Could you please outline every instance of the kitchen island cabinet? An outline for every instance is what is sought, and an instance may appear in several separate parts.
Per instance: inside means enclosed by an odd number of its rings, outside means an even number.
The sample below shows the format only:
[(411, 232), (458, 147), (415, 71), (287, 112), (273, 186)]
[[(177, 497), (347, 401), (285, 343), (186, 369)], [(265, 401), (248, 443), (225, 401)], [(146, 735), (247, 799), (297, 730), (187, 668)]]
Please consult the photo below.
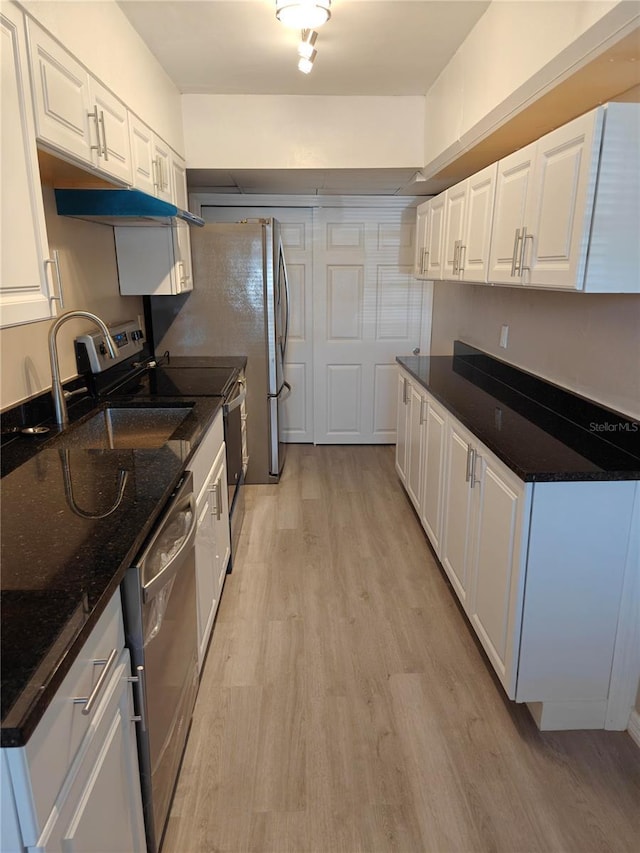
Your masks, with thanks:
[[(631, 537), (639, 536), (632, 519), (640, 481), (640, 455), (623, 437), (619, 449), (598, 439), (597, 431), (587, 438), (582, 427), (569, 428), (564, 416), (550, 418), (548, 410), (504, 383), (517, 370), (495, 360), (495, 375), (490, 377), (492, 359), (476, 351), (476, 356), (447, 358), (400, 358), (400, 383), (407, 383), (406, 399), (410, 399), (413, 385), (440, 417), (428, 421), (423, 437), (420, 500), (417, 506), (405, 479), (405, 486), (442, 566), (509, 698), (527, 703), (541, 729), (604, 728), (618, 629), (621, 596), (626, 574), (637, 569), (629, 563)], [(527, 409), (536, 418), (553, 422), (544, 429), (521, 416)], [(583, 403), (585, 417), (596, 419), (597, 406)], [(523, 375), (528, 396), (539, 381)], [(409, 415), (399, 407), (399, 429)], [(561, 399), (559, 389), (549, 388), (550, 396)]]

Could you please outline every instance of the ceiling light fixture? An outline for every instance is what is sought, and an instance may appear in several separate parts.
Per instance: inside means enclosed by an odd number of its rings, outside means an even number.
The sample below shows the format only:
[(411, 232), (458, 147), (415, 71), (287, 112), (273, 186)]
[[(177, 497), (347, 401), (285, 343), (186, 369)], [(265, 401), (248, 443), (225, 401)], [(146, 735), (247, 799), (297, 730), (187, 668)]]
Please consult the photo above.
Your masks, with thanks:
[(298, 46), (298, 55), (308, 59), (314, 52), (314, 46), (317, 40), (318, 33), (313, 30), (306, 29), (301, 31), (301, 39)]
[(327, 22), (331, 16), (331, 0), (293, 0), (276, 0), (276, 16), (280, 22), (289, 27), (301, 30), (313, 30)]
[(302, 72), (306, 74), (310, 73), (313, 67), (313, 63), (315, 59), (317, 54), (317, 50), (312, 50), (311, 54), (307, 57), (301, 56), (298, 62), (298, 69)]

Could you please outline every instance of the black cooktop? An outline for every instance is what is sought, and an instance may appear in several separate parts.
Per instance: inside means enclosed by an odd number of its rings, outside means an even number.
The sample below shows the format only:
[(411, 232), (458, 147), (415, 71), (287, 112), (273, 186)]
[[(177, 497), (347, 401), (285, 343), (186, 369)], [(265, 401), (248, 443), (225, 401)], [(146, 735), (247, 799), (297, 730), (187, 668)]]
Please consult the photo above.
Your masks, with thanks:
[(110, 395), (140, 398), (167, 397), (227, 397), (237, 380), (239, 370), (231, 367), (189, 367), (166, 365), (151, 367), (129, 380)]

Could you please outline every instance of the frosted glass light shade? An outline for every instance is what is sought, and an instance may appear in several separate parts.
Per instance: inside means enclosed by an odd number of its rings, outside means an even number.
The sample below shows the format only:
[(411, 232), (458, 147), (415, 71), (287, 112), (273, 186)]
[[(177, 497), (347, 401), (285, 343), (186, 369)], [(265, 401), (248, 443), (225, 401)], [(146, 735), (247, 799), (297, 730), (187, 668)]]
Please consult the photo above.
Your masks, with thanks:
[(276, 0), (276, 16), (285, 26), (301, 30), (306, 29), (313, 30), (325, 23), (331, 16), (330, 8), (332, 0)]

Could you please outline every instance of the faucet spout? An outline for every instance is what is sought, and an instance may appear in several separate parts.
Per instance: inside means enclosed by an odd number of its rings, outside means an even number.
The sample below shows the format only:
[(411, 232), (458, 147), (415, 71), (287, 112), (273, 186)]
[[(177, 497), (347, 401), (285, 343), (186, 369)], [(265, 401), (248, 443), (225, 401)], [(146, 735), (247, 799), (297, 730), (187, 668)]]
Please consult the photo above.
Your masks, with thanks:
[(67, 426), (69, 422), (66, 401), (63, 390), (60, 375), (57, 346), (57, 334), (62, 325), (72, 318), (83, 318), (91, 321), (102, 331), (110, 358), (116, 358), (116, 347), (111, 335), (104, 321), (91, 312), (83, 310), (71, 310), (60, 315), (50, 327), (48, 339), (52, 382), (52, 395), (55, 409), (56, 421), (59, 426)]

